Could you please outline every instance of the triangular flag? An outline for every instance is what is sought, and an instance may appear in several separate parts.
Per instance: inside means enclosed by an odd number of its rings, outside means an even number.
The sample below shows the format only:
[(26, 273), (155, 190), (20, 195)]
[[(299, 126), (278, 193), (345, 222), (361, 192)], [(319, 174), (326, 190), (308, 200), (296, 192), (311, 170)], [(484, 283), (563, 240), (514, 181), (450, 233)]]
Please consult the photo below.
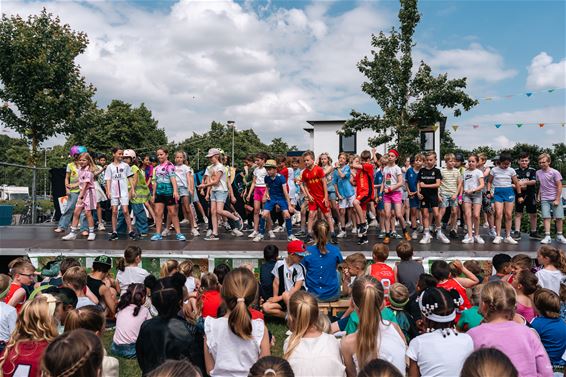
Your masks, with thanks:
[(548, 92), (551, 93), (556, 89), (549, 89)]
[(432, 125), (432, 129), (435, 133), (436, 131), (437, 130), (439, 126), (435, 124), (436, 125)]
[(458, 130), (459, 126), (457, 125), (452, 125), (453, 130), (456, 132)]
[(520, 123), (519, 123), (517, 124), (516, 124), (518, 128), (520, 128), (524, 125)]
[(497, 128), (499, 128), (503, 125), (501, 124), (495, 124), (496, 129)]
[(531, 92), (527, 92), (526, 95), (528, 97), (532, 96), (533, 93)]
[(473, 125), (472, 127), (475, 129), (479, 128), (479, 125)]
[(539, 123), (539, 127), (542, 128), (544, 127), (544, 123)]

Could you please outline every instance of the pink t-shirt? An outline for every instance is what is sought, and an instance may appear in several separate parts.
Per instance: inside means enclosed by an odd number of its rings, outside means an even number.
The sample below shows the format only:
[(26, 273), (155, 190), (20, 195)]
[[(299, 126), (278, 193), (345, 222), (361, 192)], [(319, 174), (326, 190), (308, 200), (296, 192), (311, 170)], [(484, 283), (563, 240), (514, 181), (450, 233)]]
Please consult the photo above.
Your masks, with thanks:
[(147, 320), (152, 318), (149, 310), (145, 307), (141, 305), (138, 315), (134, 317), (133, 313), (136, 306), (131, 304), (119, 311), (116, 315), (116, 326), (113, 341), (116, 344), (131, 344), (136, 343), (142, 323)]
[(529, 307), (517, 302), (516, 305), (516, 313), (524, 317), (527, 323), (529, 323), (537, 316), (533, 307)]
[(474, 349), (493, 347), (499, 350), (508, 356), (518, 371), (520, 377), (553, 377), (553, 370), (546, 352), (540, 340), (535, 331), (525, 326), (512, 321), (497, 323), (485, 323), (469, 330), (467, 334), (471, 336), (474, 342)]
[(549, 167), (546, 171), (540, 169), (536, 171), (536, 178), (540, 185), (540, 190), (541, 200), (548, 200), (553, 201), (556, 199), (557, 191), (557, 182), (561, 181), (562, 177), (560, 173), (555, 169)]

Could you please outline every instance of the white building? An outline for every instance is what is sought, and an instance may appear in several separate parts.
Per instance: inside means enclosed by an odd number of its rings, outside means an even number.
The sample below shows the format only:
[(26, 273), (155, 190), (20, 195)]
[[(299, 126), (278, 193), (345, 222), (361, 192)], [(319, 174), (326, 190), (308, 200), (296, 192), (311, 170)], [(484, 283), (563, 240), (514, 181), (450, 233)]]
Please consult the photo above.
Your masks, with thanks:
[[(346, 120), (315, 120), (306, 122), (312, 126), (303, 129), (310, 135), (310, 143), (309, 147), (317, 156), (324, 152), (328, 153), (335, 161), (340, 152), (346, 152), (350, 154), (359, 154), (364, 150), (372, 150), (367, 141), (375, 135), (374, 131), (367, 129), (362, 130), (351, 136), (345, 136), (337, 133), (343, 126)], [(423, 127), (421, 131), (421, 147), (422, 151), (435, 151), (440, 159), (440, 135), (441, 129), (445, 124), (436, 123), (435, 131), (432, 126), (428, 127)], [(382, 144), (376, 148), (378, 153), (385, 154), (391, 145)]]

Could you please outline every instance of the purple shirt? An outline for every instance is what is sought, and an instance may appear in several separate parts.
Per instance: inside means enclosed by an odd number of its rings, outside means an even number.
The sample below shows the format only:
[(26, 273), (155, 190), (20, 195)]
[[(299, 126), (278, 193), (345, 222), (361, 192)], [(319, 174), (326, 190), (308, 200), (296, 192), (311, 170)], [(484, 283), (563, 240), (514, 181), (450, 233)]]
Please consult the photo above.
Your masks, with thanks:
[(554, 201), (557, 196), (557, 182), (561, 182), (562, 178), (561, 174), (555, 169), (549, 167), (546, 171), (541, 169), (536, 171), (536, 178), (540, 184), (540, 188), (541, 200), (545, 200)]
[(471, 329), (466, 333), (471, 336), (474, 342), (474, 349), (493, 347), (507, 355), (518, 371), (520, 377), (553, 377), (553, 371), (547, 354), (538, 336), (535, 331), (525, 326), (512, 321), (497, 323), (484, 323), (477, 327)]

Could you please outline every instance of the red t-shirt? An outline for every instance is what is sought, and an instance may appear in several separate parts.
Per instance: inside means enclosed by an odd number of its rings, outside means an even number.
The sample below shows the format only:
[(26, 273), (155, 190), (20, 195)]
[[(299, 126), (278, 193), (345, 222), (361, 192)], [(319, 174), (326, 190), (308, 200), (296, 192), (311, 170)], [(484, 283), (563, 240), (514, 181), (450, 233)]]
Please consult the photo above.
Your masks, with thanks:
[(315, 200), (322, 201), (324, 200), (324, 189), (322, 180), (326, 178), (325, 177), (324, 170), (320, 166), (316, 165), (310, 171), (307, 167), (303, 172), (301, 178), (302, 182), (306, 185), (307, 189), (310, 194)]
[[(286, 182), (288, 182), (289, 171), (287, 167), (286, 167), (282, 169), (277, 172), (284, 177)], [(288, 184), (286, 183), (286, 187), (288, 191), (289, 189)]]
[(374, 277), (381, 282), (383, 286), (386, 305), (389, 305), (389, 290), (391, 285), (395, 283), (395, 275), (394, 271), (391, 267), (384, 263), (380, 262), (375, 262), (377, 263), (372, 264), (370, 268), (370, 275)]
[[(10, 350), (8, 357), (2, 367), (1, 374), (5, 377), (11, 377), (15, 375), (19, 376), (34, 377), (41, 377), (41, 369), (40, 365), (43, 354), (49, 343), (45, 340), (40, 341), (22, 341), (14, 348)], [(12, 358), (15, 353), (17, 347), (17, 357)]]
[(203, 306), (202, 307), (202, 317), (205, 318), (209, 316), (216, 318), (217, 316), (218, 309), (221, 304), (222, 299), (219, 291), (213, 290), (208, 291), (203, 291), (201, 298)]
[[(23, 288), (21, 285), (19, 285), (12, 283), (9, 288), (9, 292), (8, 293), (3, 300), (7, 304), (11, 299), (18, 289)], [(19, 313), (22, 307), (26, 300), (26, 297), (24, 297), (23, 301), (19, 303), (15, 306), (16, 311)]]
[(442, 288), (448, 291), (455, 290), (459, 293), (463, 300), (463, 304), (458, 307), (455, 322), (457, 323), (463, 311), (472, 307), (471, 303), (466, 293), (465, 289), (459, 282), (454, 279), (449, 279), (445, 281), (437, 284), (437, 287)]
[(249, 309), (251, 316), (252, 320), (259, 319), (265, 320), (264, 319), (264, 314), (261, 312), (252, 308), (249, 308)]
[(374, 199), (373, 181), (374, 173), (374, 168), (372, 164), (368, 163), (362, 163), (362, 169), (358, 171), (355, 177), (356, 185), (356, 191), (358, 196), (362, 193), (371, 193), (371, 199)]

